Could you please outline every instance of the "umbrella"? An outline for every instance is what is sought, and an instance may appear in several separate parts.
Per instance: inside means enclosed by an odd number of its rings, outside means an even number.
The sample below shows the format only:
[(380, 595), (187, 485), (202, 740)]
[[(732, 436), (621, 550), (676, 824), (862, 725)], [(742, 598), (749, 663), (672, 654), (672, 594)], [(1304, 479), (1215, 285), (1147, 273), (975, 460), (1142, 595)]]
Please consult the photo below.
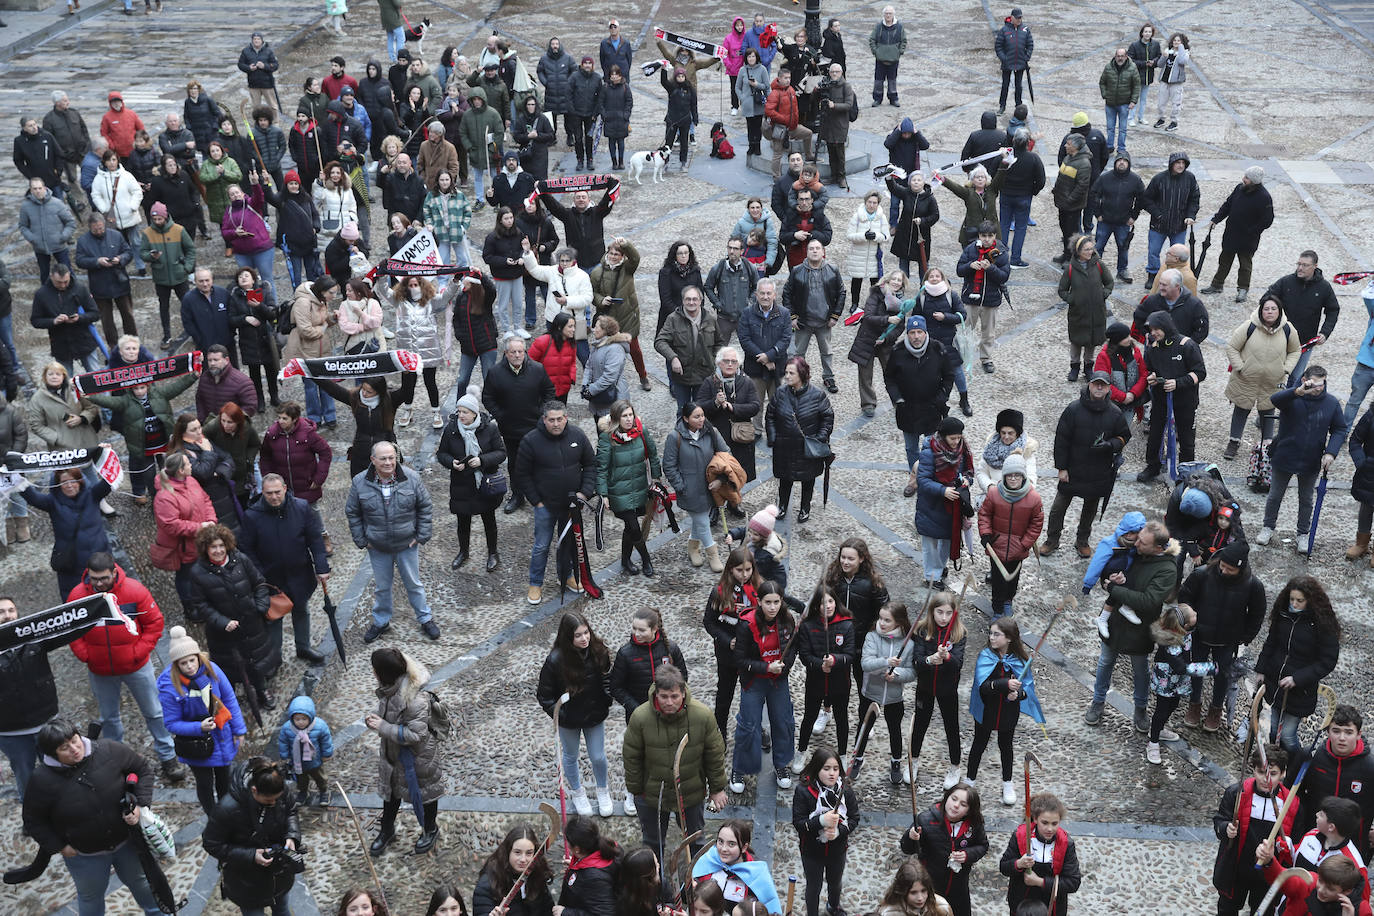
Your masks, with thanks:
[(251, 713), (257, 725), (261, 726), (263, 722), (257, 692), (247, 675), (247, 667), (242, 654), (238, 648), (232, 648), (229, 653), (233, 668), (231, 680), (236, 680), (243, 688), (243, 695), (246, 699)]
[(1196, 258), (1196, 241), (1193, 227), (1189, 226), (1188, 238), (1189, 256), (1190, 267), (1196, 272), (1197, 261)]
[(1191, 265), (1195, 275), (1200, 275), (1203, 269), (1206, 259), (1208, 251), (1211, 245), (1211, 238), (1213, 227), (1209, 225), (1208, 230), (1203, 240), (1201, 252), (1195, 264)]
[(1035, 99), (1030, 67), (1028, 65), (1025, 72), (1026, 74), (1026, 81), (1029, 97), (1032, 104), (1035, 104)]
[(330, 631), (339, 657), (346, 667), (347, 663), (343, 639), (337, 620), (337, 609), (330, 596), (327, 588), (327, 584), (321, 583), (324, 600), (323, 608), (330, 625)]
[[(181, 907), (186, 905), (186, 899), (178, 902), (168, 880), (159, 863), (140, 824), (134, 824), (127, 827), (141, 866), (158, 907), (163, 913), (175, 915)], [(138, 780), (137, 775), (131, 773), (126, 778), (127, 789), (123, 801), (123, 807), (126, 812), (131, 812), (139, 805), (134, 795), (134, 787)]]
[(1307, 557), (1310, 557), (1315, 541), (1320, 513), (1326, 492), (1328, 483), (1328, 474), (1324, 470), (1317, 485), (1316, 495), (1312, 513), (1311, 522), (1307, 543)]
[(1165, 445), (1169, 468), (1169, 474), (1171, 481), (1177, 481), (1177, 444), (1173, 396), (1173, 392), (1166, 392), (1167, 401), (1166, 440)]

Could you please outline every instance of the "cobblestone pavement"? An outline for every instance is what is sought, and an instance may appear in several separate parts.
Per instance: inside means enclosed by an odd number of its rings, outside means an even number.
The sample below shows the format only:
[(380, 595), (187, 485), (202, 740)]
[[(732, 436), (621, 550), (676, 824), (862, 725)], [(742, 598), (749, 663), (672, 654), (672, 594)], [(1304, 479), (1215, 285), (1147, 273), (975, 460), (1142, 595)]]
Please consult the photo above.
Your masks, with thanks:
[[(1358, 84), (1342, 77), (1374, 55), (1363, 11), (1344, 2), (1058, 2), (1025, 8), (1037, 38), (1035, 119), (1046, 156), (1079, 108), (1102, 126), (1094, 80), (1112, 49), (1148, 18), (1163, 32), (1187, 31), (1200, 71), (1188, 83), (1179, 133), (1132, 129), (1128, 147), (1148, 178), (1175, 148), (1188, 151), (1202, 184), (1202, 218), (1214, 212), (1247, 164), (1264, 164), (1279, 216), (1256, 256), (1255, 291), (1289, 270), (1297, 250), (1315, 248), (1328, 275), (1374, 262), (1372, 113)], [(523, 601), (529, 512), (499, 517), (502, 566), (496, 574), (448, 568), (456, 547), (443, 474), (426, 466), (438, 438), (419, 422), (401, 433), (403, 449), (437, 498), (436, 537), (422, 552), (422, 570), (443, 638), (425, 641), (403, 611), (381, 645), (399, 645), (429, 666), (462, 726), (447, 763), (439, 849), (425, 858), (408, 855), (415, 822), (403, 814), (401, 840), (376, 865), (395, 913), (419, 912), (440, 876), (471, 888), (483, 857), (516, 820), (538, 820), (537, 803), (552, 798), (555, 766), (551, 724), (533, 702), (534, 685), (560, 611), (552, 574), (539, 608)], [(1017, 751), (1034, 750), (1046, 765), (1035, 784), (1064, 798), (1086, 876), (1074, 906), (1093, 913), (1202, 912), (1212, 909), (1210, 811), (1239, 758), (1228, 736), (1184, 728), (1160, 767), (1149, 766), (1129, 721), (1129, 684), (1118, 671), (1107, 720), (1099, 730), (1082, 725), (1099, 643), (1085, 609), (1056, 626), (1039, 677), (1049, 719), (1046, 731), (1023, 725)], [(353, 73), (384, 47), (374, 6), (354, 3), (345, 39), (319, 31), (316, 5), (165, 1), (162, 15), (124, 17), (112, 4), (51, 38), (37, 31), (58, 14), (15, 14), (7, 41), (36, 33), (39, 43), (0, 62), (0, 114), (45, 110), (50, 89), (64, 87), (94, 129), (109, 89), (119, 89), (150, 126), (181, 102), (185, 77), (194, 76), (233, 111), (245, 95), (233, 61), (253, 28), (263, 29), (282, 57), (281, 92), (289, 111), (306, 73), (323, 74), (332, 55), (344, 54)], [(906, 471), (889, 407), (862, 419), (847, 353), (852, 331), (837, 328), (836, 462), (829, 501), (805, 525), (783, 522), (793, 593), (805, 594), (845, 536), (866, 537), (895, 597), (914, 603), (921, 599), (912, 503), (897, 496)], [(951, 162), (982, 110), (997, 107), (989, 25), (1000, 24), (1001, 7), (957, 0), (902, 11), (916, 54), (900, 67), (901, 110), (868, 107), (866, 34), (881, 2), (824, 9), (843, 19), (861, 109), (851, 146), (885, 162), (880, 142), (901, 115), (911, 116), (934, 145), (927, 162)], [(1055, 293), (1056, 214), (1046, 193), (1036, 200), (1027, 252), (1032, 268), (1013, 275), (1014, 307), (1002, 310), (995, 376), (971, 372), (970, 441), (983, 443), (999, 406), (1017, 406), (1040, 445), (1040, 489), (1048, 504), (1055, 486), (1049, 451), (1056, 417), (1079, 388), (1064, 382), (1063, 324)], [(723, 80), (710, 70), (701, 77), (701, 118), (725, 121), (741, 156), (727, 163), (707, 158), (705, 130), (686, 175), (672, 168), (665, 186), (627, 186), (606, 231), (631, 238), (644, 254), (639, 287), (645, 315), (655, 315), (657, 259), (677, 237), (692, 240), (705, 267), (722, 255), (722, 235), (767, 182), (743, 164), (744, 124), (730, 116)], [(487, 25), (510, 37), (530, 68), (552, 33), (577, 55), (590, 50), (611, 14), (640, 47), (652, 22), (695, 37), (717, 37), (736, 10), (719, 3), (500, 3), (416, 1), (405, 9), (436, 24), (424, 51), (432, 61), (447, 44), (474, 55)], [(375, 743), (360, 725), (374, 690), (361, 635), (373, 597), (368, 571), (347, 539), (342, 509), (347, 480), (334, 474), (323, 507), (335, 537), (333, 593), (341, 605), (349, 663), (310, 673), (293, 661), (277, 676), (277, 691), (311, 690), (340, 744), (330, 772), (350, 792), (366, 829), (376, 816)], [(660, 533), (653, 542), (657, 579), (627, 578), (618, 573), (613, 520), (606, 550), (592, 555), (607, 600), (575, 602), (612, 647), (625, 639), (632, 608), (656, 607), (686, 655), (694, 694), (709, 701), (714, 694), (714, 663), (699, 619), (711, 576), (686, 564), (682, 538)], [(1287, 501), (1279, 528), (1286, 541), (1251, 554), (1271, 593), (1288, 577), (1310, 571), (1328, 585), (1345, 628), (1340, 664), (1330, 681), (1342, 698), (1368, 702), (1357, 676), (1371, 662), (1370, 570), (1340, 558), (1356, 518), (1348, 495), (1349, 459), (1337, 462), (1314, 556), (1305, 562), (1292, 552), (1293, 499)], [(865, 825), (854, 837), (844, 899), (851, 912), (874, 905), (899, 859), (895, 840), (910, 818), (909, 796), (870, 761), (859, 786)], [(345, 886), (370, 882), (352, 826), (337, 794), (330, 807), (302, 814), (311, 863), (292, 905), (296, 914), (331, 911)], [(183, 840), (172, 883), (191, 900), (185, 913), (231, 913), (199, 844), (199, 809), (187, 784), (158, 803)], [(1219, 460), (1228, 415), (1222, 342), (1254, 305), (1233, 303), (1229, 291), (1213, 299), (1198, 457)], [(779, 880), (799, 870), (787, 794), (764, 778), (725, 812), (754, 819), (757, 845)], [(30, 371), (46, 357), (46, 340), (24, 320), (37, 273), (14, 227), (21, 183), (6, 163), (0, 251), (15, 279), (16, 335)], [(1076, 593), (1083, 562), (1063, 552), (1026, 568), (1017, 607), (1026, 631), (1038, 634), (1062, 595)], [(47, 519), (36, 514), (34, 542), (8, 548), (0, 559), (0, 579), (24, 608), (53, 603)], [(182, 617), (169, 578), (146, 562), (153, 520), (124, 497), (112, 532), (173, 623)], [(994, 770), (983, 768), (993, 852), (975, 871), (975, 913), (1003, 913), (1005, 885), (994, 866), (1019, 809), (1000, 806)], [(1331, 368), (1331, 390), (1343, 398), (1364, 318), (1357, 292), (1338, 289), (1346, 313), (1317, 360)], [(7, 892), (8, 913), (74, 912), (70, 880), (57, 866), (39, 881)], [(1132, 482), (1144, 451), (1136, 441), (1098, 537), (1127, 509), (1160, 513), (1166, 492)], [(632, 149), (657, 143), (664, 106), (659, 88), (636, 73)], [(65, 709), (84, 720), (95, 716), (82, 669), (67, 652), (53, 654)], [(673, 414), (660, 358), (649, 355), (654, 390), (634, 397), (654, 436), (663, 437)], [(30, 857), (12, 788), (0, 790), (0, 859), (13, 864)], [(919, 763), (918, 804), (935, 801), (944, 767), (943, 741), (932, 734)], [(843, 227), (872, 179), (858, 174), (830, 208), (838, 235), (830, 257), (844, 257)], [(953, 267), (957, 200), (938, 191), (945, 216), (934, 237), (933, 262)], [(1263, 504), (1243, 487), (1243, 466), (1221, 462), (1249, 520)], [(752, 512), (777, 494), (760, 447), (760, 477), (745, 501)], [(789, 32), (800, 24), (800, 6), (767, 2), (757, 6)], [(129, 702), (123, 714), (130, 743), (149, 751), (143, 720)], [(1301, 36), (1300, 42), (1256, 45), (1233, 26)], [(137, 318), (155, 328), (153, 291), (136, 280)], [(617, 840), (637, 843), (635, 824), (620, 814), (603, 822)], [(1140, 292), (1119, 286), (1110, 307), (1126, 319)], [(617, 748), (625, 725), (618, 713), (609, 720), (607, 745)], [(979, 608), (984, 562), (972, 561), (973, 603)], [(135, 911), (122, 889), (109, 897), (111, 914)], [(974, 615), (970, 656), (983, 644), (985, 619)], [(330, 441), (341, 455), (351, 436), (346, 419)], [(267, 747), (275, 721), (251, 735), (253, 748)], [(454, 368), (442, 367), (439, 378), (451, 406)], [(574, 155), (558, 144), (554, 167), (570, 170)], [(474, 241), (492, 226), (489, 211), (474, 219)], [(572, 418), (591, 429), (580, 402)], [(624, 788), (613, 762), (611, 788)], [(315, 638), (327, 632), (317, 609)], [(1132, 255), (1144, 257), (1143, 230)]]

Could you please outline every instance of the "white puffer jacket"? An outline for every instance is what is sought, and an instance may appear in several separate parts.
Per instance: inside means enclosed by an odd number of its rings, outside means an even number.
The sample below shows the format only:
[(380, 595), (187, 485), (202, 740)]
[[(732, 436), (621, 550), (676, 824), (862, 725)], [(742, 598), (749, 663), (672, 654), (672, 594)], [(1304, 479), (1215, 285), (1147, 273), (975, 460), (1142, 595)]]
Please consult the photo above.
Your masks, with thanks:
[(121, 166), (114, 171), (102, 169), (97, 172), (92, 185), (92, 198), (97, 210), (106, 215), (107, 219), (112, 219), (115, 227), (121, 230), (139, 225), (141, 218), (140, 206), (143, 196), (143, 191), (137, 180)]
[[(849, 222), (847, 236), (851, 246), (845, 256), (843, 274), (848, 279), (866, 279), (882, 275), (878, 266), (879, 247), (889, 241), (887, 215), (880, 199), (877, 212), (870, 214), (862, 203)], [(875, 234), (874, 240), (868, 240), (865, 234), (872, 230)]]

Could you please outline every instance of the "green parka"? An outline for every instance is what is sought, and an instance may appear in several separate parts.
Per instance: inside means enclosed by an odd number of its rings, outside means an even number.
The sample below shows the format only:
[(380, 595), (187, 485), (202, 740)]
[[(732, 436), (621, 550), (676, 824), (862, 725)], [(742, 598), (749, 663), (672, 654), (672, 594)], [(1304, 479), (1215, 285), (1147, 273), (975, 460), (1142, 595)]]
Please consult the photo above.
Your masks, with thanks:
[[(598, 423), (600, 433), (597, 451), (598, 465), (598, 493), (609, 500), (613, 512), (642, 509), (646, 504), (649, 478), (658, 479), (663, 475), (657, 448), (647, 430), (641, 430), (640, 435), (626, 442), (612, 441), (611, 434), (613, 430), (609, 416), (603, 416)], [(646, 477), (646, 459), (648, 464)]]
[(1150, 652), (1154, 645), (1149, 626), (1159, 618), (1164, 604), (1178, 584), (1178, 555), (1180, 547), (1176, 540), (1171, 539), (1164, 553), (1156, 556), (1137, 556), (1127, 574), (1127, 582), (1122, 585), (1112, 585), (1108, 590), (1108, 600), (1115, 607), (1128, 606), (1139, 618), (1140, 624), (1132, 624), (1117, 611), (1113, 612), (1109, 621), (1110, 635), (1107, 645), (1118, 652), (1130, 655), (1142, 655)]
[[(473, 168), (488, 168), (492, 166), (490, 149), (493, 142), (499, 142), (504, 134), (504, 121), (500, 112), (488, 104), (486, 91), (479, 87), (468, 91), (469, 110), (462, 117), (459, 127), (459, 137)], [(484, 104), (479, 108), (471, 103), (479, 99)]]
[(659, 712), (652, 687), (649, 701), (639, 705), (631, 715), (623, 738), (623, 763), (626, 789), (633, 795), (656, 801), (662, 790), (665, 806), (670, 798), (676, 803), (673, 766), (678, 744), (685, 733), (690, 736), (680, 764), (682, 798), (685, 807), (702, 803), (710, 792), (726, 791), (725, 745), (710, 709), (692, 698), (690, 688), (685, 688), (684, 706), (674, 715), (668, 718)]
[(1140, 75), (1135, 63), (1128, 58), (1123, 65), (1118, 66), (1113, 58), (1109, 59), (1099, 79), (1099, 90), (1106, 106), (1111, 107), (1134, 104), (1138, 98), (1141, 86)]
[[(634, 275), (640, 263), (640, 254), (634, 246), (627, 241), (621, 247), (624, 258), (620, 265), (614, 268), (608, 266), (604, 258), (590, 271), (589, 276), (593, 292), (593, 308), (597, 315), (608, 314), (618, 322), (621, 332), (637, 337), (640, 332), (640, 311), (634, 279)], [(608, 306), (602, 303), (607, 296), (623, 300)]]
[(196, 265), (196, 250), (191, 232), (169, 219), (161, 230), (151, 224), (143, 229), (140, 239), (140, 255), (149, 266), (151, 277), (156, 285), (175, 287), (191, 278)]
[(1095, 254), (1085, 265), (1075, 256), (1068, 261), (1058, 283), (1058, 295), (1067, 305), (1067, 324), (1069, 342), (1076, 346), (1096, 348), (1106, 340), (1107, 310), (1104, 304), (1114, 288), (1114, 277), (1102, 262), (1099, 255)]
[[(131, 392), (120, 393), (92, 394), (85, 397), (87, 401), (112, 411), (120, 416), (126, 445), (130, 454), (143, 454), (145, 442), (144, 415), (142, 406)], [(175, 420), (171, 402), (198, 381), (198, 375), (188, 374), (178, 378), (156, 383), (150, 387), (149, 400), (154, 413), (162, 421), (168, 441), (172, 437)]]

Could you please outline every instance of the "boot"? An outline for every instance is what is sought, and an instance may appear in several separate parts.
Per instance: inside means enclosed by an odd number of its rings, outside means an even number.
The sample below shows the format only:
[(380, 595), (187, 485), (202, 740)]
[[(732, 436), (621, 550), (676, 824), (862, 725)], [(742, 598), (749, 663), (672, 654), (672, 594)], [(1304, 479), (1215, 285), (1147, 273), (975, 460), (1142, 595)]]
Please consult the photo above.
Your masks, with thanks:
[[(1346, 559), (1354, 560), (1369, 553), (1370, 533), (1357, 533), (1354, 544), (1346, 551), (1345, 555)], [(27, 521), (25, 518), (20, 521)]]
[(973, 411), (970, 404), (968, 394), (966, 391), (960, 393), (959, 400), (960, 408), (965, 417), (973, 417)]
[(641, 558), (641, 564), (642, 574), (647, 578), (652, 578), (656, 575), (649, 552), (645, 543), (642, 542), (636, 546)]
[(371, 844), (369, 848), (370, 854), (375, 857), (381, 855), (395, 838), (394, 827), (383, 827)]
[(1235, 459), (1239, 451), (1240, 441), (1234, 438), (1230, 438), (1223, 454), (1223, 458), (1227, 460), (1231, 460)]
[(1184, 719), (1184, 724), (1189, 727), (1196, 728), (1201, 724), (1202, 715), (1201, 702), (1190, 702), (1187, 707)]
[(1069, 371), (1065, 380), (1071, 383), (1078, 381), (1080, 374), (1080, 368), (1079, 364), (1075, 362), (1071, 362)]
[(687, 548), (690, 564), (694, 567), (701, 567), (704, 563), (704, 559), (701, 550), (701, 542), (696, 539), (689, 539)]
[(1203, 730), (1210, 733), (1215, 733), (1220, 729), (1223, 715), (1223, 709), (1219, 707), (1210, 706), (1203, 723)]
[(330, 534), (326, 533), (323, 536), (323, 540), (326, 556), (332, 556), (334, 551)]
[(633, 551), (632, 547), (628, 549), (623, 547), (621, 553), (621, 559), (622, 571), (627, 575), (634, 576), (640, 574), (641, 570), (639, 566), (635, 564), (632, 558)]
[(914, 496), (918, 487), (917, 472), (916, 467), (913, 467), (910, 473), (908, 481), (904, 487), (902, 494), (905, 499)]
[(706, 548), (705, 553), (706, 559), (710, 569), (714, 573), (720, 573), (724, 571), (724, 566), (719, 554), (719, 546), (713, 543), (711, 546)]
[(432, 828), (425, 830), (417, 841), (414, 847), (414, 853), (417, 855), (422, 855), (430, 851), (435, 845), (439, 831), (439, 827), (436, 823)]
[(1145, 284), (1147, 291), (1153, 287), (1155, 278), (1157, 272), (1151, 272), (1147, 271), (1146, 275)]
[(1092, 367), (1090, 362), (1085, 359), (1082, 365), (1081, 374), (1081, 382), (1086, 385), (1090, 379), (1092, 374)]

